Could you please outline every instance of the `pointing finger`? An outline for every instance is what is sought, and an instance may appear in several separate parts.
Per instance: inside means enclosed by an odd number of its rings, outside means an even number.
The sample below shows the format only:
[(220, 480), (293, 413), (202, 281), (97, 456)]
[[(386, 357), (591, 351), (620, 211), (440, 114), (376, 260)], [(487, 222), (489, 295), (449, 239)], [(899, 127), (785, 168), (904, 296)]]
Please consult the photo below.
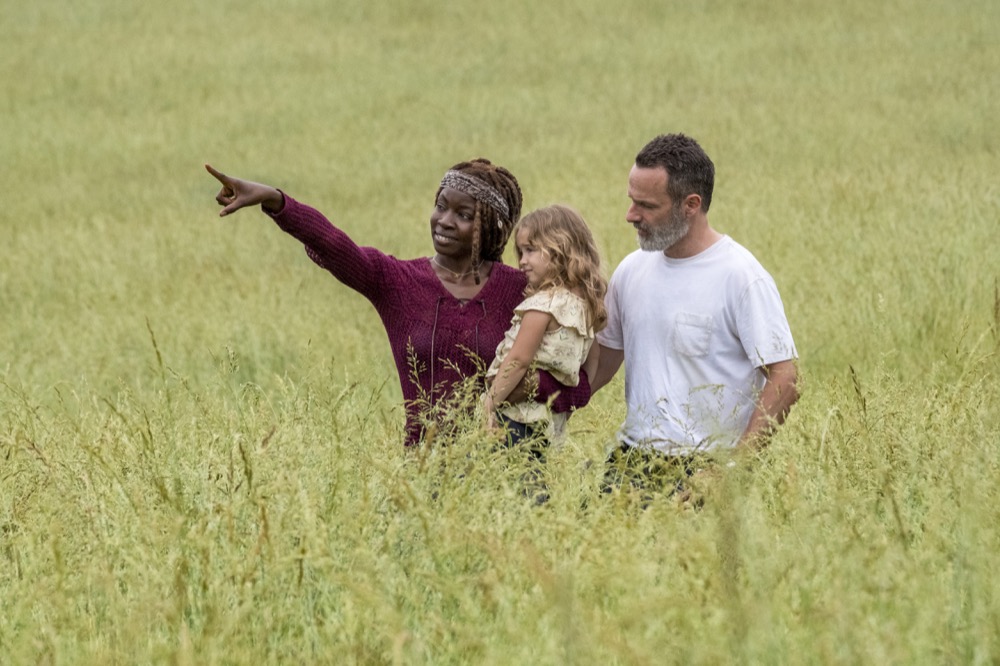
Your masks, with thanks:
[(205, 168), (209, 173), (223, 184), (228, 186), (230, 179), (224, 174), (215, 169), (209, 164), (205, 164)]

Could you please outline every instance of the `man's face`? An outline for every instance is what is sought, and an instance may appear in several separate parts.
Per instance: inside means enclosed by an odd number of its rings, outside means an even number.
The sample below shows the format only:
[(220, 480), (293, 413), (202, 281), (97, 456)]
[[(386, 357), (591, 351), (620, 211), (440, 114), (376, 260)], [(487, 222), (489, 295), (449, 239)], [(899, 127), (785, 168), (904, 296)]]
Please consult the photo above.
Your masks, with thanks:
[(685, 237), (690, 228), (690, 222), (682, 210), (679, 202), (673, 202), (666, 191), (668, 175), (663, 167), (645, 168), (633, 166), (629, 174), (628, 196), (631, 201), (625, 219), (636, 228), (639, 245), (645, 251), (665, 251)]

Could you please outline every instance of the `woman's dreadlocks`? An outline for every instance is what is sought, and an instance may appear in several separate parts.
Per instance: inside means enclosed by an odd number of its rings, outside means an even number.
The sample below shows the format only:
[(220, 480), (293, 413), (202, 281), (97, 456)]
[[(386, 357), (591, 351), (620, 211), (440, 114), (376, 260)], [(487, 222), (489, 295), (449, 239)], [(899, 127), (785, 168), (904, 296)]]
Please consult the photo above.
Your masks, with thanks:
[[(518, 181), (510, 171), (483, 158), (478, 158), (473, 160), (459, 163), (451, 167), (450, 171), (455, 171), (481, 180), (495, 190), (507, 204), (508, 214), (505, 219), (493, 206), (483, 204), (477, 199), (474, 220), (472, 255), (474, 265), (478, 265), (485, 261), (500, 261), (511, 232), (521, 213), (522, 201), (522, 194)], [(435, 195), (435, 199), (440, 195), (441, 187)]]

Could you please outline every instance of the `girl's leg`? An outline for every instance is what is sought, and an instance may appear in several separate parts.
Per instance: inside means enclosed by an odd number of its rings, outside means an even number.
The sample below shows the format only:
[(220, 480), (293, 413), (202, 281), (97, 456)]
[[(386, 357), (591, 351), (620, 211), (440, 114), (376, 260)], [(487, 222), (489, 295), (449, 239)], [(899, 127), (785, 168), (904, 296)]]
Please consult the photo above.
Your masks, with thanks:
[(530, 468), (523, 477), (525, 485), (525, 495), (534, 499), (535, 503), (540, 505), (546, 502), (549, 498), (541, 467), (545, 463), (547, 447), (549, 443), (545, 434), (546, 424), (534, 425), (517, 422), (499, 413), (499, 418), (507, 433), (506, 446), (512, 449), (516, 448), (526, 451), (530, 457), (528, 463)]
[(509, 448), (520, 447), (526, 448), (532, 458), (539, 463), (544, 463), (546, 451), (549, 443), (545, 434), (545, 424), (537, 425), (520, 423), (509, 418), (502, 414), (497, 414), (507, 434), (505, 443)]

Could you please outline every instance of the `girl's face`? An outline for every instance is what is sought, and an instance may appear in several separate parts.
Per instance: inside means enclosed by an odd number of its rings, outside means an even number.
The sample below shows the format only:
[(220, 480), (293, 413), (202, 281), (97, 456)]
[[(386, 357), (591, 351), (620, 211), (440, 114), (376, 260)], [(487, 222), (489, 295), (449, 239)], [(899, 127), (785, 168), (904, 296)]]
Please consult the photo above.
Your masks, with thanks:
[(552, 268), (550, 258), (538, 247), (531, 244), (528, 239), (529, 234), (526, 229), (518, 229), (515, 240), (519, 261), (519, 268), (525, 275), (530, 286), (537, 287), (548, 277)]

